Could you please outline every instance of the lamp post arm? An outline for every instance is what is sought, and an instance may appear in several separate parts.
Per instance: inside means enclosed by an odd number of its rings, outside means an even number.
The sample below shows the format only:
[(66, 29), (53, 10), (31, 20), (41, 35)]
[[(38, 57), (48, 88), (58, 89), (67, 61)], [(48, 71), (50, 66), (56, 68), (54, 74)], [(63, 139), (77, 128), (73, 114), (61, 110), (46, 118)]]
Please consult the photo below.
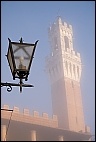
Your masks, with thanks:
[(22, 92), (22, 87), (35, 87), (33, 85), (27, 84), (23, 84), (23, 82), (20, 82), (20, 84), (12, 83), (6, 83), (8, 82), (4, 83), (1, 82), (1, 87), (5, 86), (8, 87), (7, 90), (8, 92), (12, 91), (12, 86), (20, 86), (20, 92)]

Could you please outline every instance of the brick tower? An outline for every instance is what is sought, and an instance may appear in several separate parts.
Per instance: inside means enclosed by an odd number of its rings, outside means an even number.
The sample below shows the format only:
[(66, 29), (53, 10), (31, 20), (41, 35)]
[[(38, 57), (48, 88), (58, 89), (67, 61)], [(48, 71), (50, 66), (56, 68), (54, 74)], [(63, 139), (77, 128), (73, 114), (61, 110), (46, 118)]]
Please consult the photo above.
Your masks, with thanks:
[(81, 67), (81, 62), (80, 53), (76, 53), (74, 50), (73, 45), (73, 33), (72, 26), (62, 21), (60, 17), (56, 20), (56, 22), (51, 25), (48, 30), (49, 39), (50, 45), (50, 49), (51, 53), (50, 54), (46, 59), (46, 69), (48, 73), (51, 83), (52, 104), (53, 114), (54, 114), (58, 116), (59, 126), (59, 128), (61, 128), (74, 131), (80, 131), (84, 132), (85, 131), (85, 127), (83, 109), (82, 100), (81, 96), (80, 81), (82, 68)]

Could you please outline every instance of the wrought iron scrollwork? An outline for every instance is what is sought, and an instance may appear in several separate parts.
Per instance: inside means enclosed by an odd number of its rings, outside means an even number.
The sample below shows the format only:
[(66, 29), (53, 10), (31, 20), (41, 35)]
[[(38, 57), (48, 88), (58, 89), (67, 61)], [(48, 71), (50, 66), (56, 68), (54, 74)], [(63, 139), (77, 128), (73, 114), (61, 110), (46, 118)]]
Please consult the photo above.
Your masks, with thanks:
[(8, 92), (11, 92), (12, 91), (12, 87), (9, 85), (7, 89)]
[(7, 83), (1, 83), (1, 87), (7, 86), (5, 87), (7, 87), (7, 91), (10, 92), (12, 91), (12, 88), (10, 84), (6, 82)]
[(6, 83), (8, 82), (4, 83), (1, 83), (1, 87), (6, 86), (7, 87), (7, 91), (10, 92), (12, 91), (12, 86), (19, 86), (20, 88), (20, 92), (22, 92), (22, 87), (35, 87), (32, 85), (28, 84), (24, 84), (21, 79), (19, 84), (13, 83)]

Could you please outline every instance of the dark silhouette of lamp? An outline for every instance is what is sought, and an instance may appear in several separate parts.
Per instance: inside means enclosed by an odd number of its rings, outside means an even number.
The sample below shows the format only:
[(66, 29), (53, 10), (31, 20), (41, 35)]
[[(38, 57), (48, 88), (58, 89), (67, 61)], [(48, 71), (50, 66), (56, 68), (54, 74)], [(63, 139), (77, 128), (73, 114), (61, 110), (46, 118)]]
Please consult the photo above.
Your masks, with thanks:
[(32, 63), (33, 57), (34, 59), (34, 54), (38, 40), (34, 43), (36, 44), (24, 43), (23, 44), (22, 36), (20, 40), (19, 41), (21, 42), (11, 42), (11, 41), (8, 37), (9, 43), (8, 51), (6, 57), (7, 55), (7, 58), (10, 68), (13, 78), (14, 81), (16, 78), (20, 79), (20, 84), (5, 83), (1, 83), (1, 87), (4, 86), (9, 86), (11, 89), (12, 91), (12, 87), (10, 86), (20, 86), (20, 92), (22, 92), (22, 87), (33, 87), (33, 85), (28, 85), (23, 83), (22, 81), (24, 78), (26, 82), (28, 80), (28, 76), (30, 71), (30, 68)]

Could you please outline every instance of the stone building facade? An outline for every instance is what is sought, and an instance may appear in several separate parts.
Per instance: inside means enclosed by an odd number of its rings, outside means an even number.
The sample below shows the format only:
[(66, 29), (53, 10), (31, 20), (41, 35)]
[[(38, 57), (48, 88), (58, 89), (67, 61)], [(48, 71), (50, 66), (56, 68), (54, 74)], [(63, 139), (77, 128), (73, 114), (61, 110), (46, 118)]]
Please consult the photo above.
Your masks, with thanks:
[(58, 120), (56, 115), (53, 115), (52, 118), (48, 117), (48, 115), (47, 113), (43, 113), (41, 117), (39, 114), (39, 112), (35, 111), (33, 111), (33, 114), (28, 111), (30, 110), (26, 109), (23, 109), (23, 112), (20, 112), (18, 107), (16, 107), (15, 105), (13, 109), (8, 106), (9, 105), (4, 105), (1, 110), (1, 141), (79, 141), (90, 140), (91, 134), (90, 135), (90, 130), (88, 126), (86, 127), (85, 128), (85, 132), (77, 132), (64, 129), (59, 128), (58, 125)]

